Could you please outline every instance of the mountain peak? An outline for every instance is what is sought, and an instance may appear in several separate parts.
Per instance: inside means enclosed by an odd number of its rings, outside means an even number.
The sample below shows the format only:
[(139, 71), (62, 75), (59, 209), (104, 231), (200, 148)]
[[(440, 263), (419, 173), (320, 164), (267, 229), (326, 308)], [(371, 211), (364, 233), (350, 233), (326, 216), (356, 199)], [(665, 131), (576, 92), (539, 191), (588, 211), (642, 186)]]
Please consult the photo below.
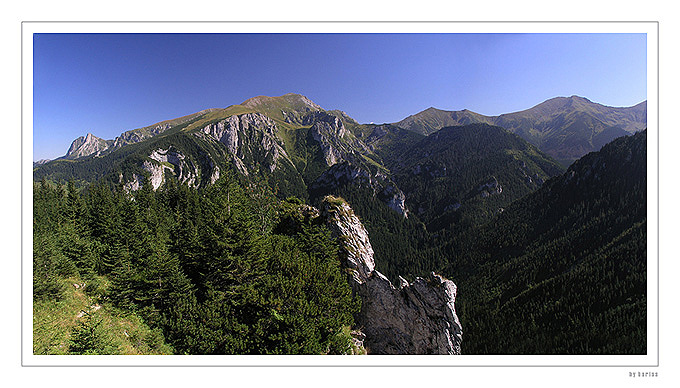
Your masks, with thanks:
[(279, 109), (286, 108), (298, 111), (304, 111), (323, 110), (320, 106), (309, 99), (306, 96), (294, 93), (288, 93), (281, 96), (274, 96), (274, 97), (262, 95), (251, 98), (245, 101), (240, 105), (255, 109), (259, 108), (268, 109), (276, 108)]
[(66, 158), (73, 159), (94, 154), (98, 154), (105, 150), (108, 146), (106, 141), (88, 132), (86, 136), (82, 136), (74, 140), (71, 145), (65, 156)]

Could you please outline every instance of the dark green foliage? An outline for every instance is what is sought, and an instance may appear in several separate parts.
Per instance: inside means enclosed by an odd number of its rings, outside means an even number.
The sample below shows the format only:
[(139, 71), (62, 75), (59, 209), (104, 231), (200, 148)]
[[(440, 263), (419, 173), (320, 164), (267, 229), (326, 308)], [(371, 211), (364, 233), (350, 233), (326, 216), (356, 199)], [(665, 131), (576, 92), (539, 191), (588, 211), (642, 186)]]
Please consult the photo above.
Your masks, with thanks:
[(542, 189), (515, 203), (491, 223), (464, 233), (454, 245), (458, 252), (448, 271), (455, 273), (461, 296), (459, 300), (462, 324), (466, 329), (465, 353), (527, 354), (544, 353), (569, 354), (642, 354), (646, 353), (646, 142), (646, 131), (633, 136), (617, 139), (597, 153), (591, 153), (572, 165), (565, 174), (546, 183)]
[(455, 224), (459, 230), (486, 222), (509, 203), (537, 189), (543, 181), (563, 171), (556, 162), (520, 138), (500, 128), (484, 124), (473, 124), (460, 127), (447, 127), (411, 145), (406, 145), (396, 154), (400, 156), (389, 160), (388, 167), (393, 171), (396, 183), (407, 195), (407, 206), (418, 216), (426, 222), (430, 230), (436, 231)]
[(343, 186), (336, 192), (348, 202), (368, 232), (371, 244), (374, 250), (376, 269), (390, 279), (394, 284), (398, 284), (398, 275), (410, 280), (418, 276), (423, 276), (433, 271), (440, 272), (449, 260), (448, 255), (442, 248), (442, 237), (429, 233), (422, 222), (414, 215), (405, 218), (374, 197), (371, 189), (353, 186)]
[[(204, 190), (191, 189), (171, 179), (159, 191), (153, 191), (148, 180), (136, 193), (127, 193), (104, 182), (93, 184), (80, 193), (72, 183), (66, 188), (45, 182), (36, 185), (34, 199), (34, 298), (61, 298), (63, 278), (79, 274), (93, 280), (86, 291), (96, 297), (142, 316), (146, 323), (161, 331), (177, 352), (191, 354), (340, 353), (349, 345), (339, 340), (342, 328), (351, 324), (358, 305), (340, 268), (336, 244), (324, 226), (298, 220), (293, 230), (280, 227), (283, 217), (279, 202), (265, 183), (254, 180), (244, 186), (231, 174)], [(99, 320), (86, 316), (73, 331), (70, 350), (74, 354), (109, 354), (114, 352), (99, 333)], [(105, 276), (111, 284), (107, 292), (96, 284), (94, 273)], [(288, 201), (288, 207), (302, 205)]]
[(86, 313), (78, 322), (72, 331), (70, 339), (69, 353), (80, 355), (102, 355), (117, 354), (117, 349), (106, 337), (103, 333), (100, 327), (102, 321), (95, 316)]
[(61, 299), (64, 289), (62, 284), (59, 280), (59, 263), (64, 262), (65, 258), (48, 239), (40, 238), (34, 238), (33, 273), (33, 296), (37, 299), (52, 299), (57, 300)]

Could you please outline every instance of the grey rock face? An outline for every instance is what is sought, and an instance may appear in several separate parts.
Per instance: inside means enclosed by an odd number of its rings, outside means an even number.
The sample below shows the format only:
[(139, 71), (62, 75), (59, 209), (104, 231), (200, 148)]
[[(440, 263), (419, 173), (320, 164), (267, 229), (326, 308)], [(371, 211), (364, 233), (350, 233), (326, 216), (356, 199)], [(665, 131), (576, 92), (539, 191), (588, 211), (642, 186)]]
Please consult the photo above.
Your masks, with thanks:
[(326, 197), (322, 214), (329, 228), (335, 237), (341, 238), (343, 254), (345, 261), (344, 265), (351, 271), (353, 279), (356, 283), (361, 284), (365, 283), (374, 271), (375, 265), (373, 257), (374, 253), (368, 237), (368, 233), (347, 203), (343, 200), (330, 197)]
[(181, 153), (171, 147), (166, 150), (158, 149), (150, 154), (149, 158), (160, 163), (160, 166), (147, 162), (144, 163), (143, 168), (151, 173), (152, 179), (151, 179), (154, 191), (164, 182), (164, 173), (166, 168), (175, 174), (180, 182), (185, 183), (189, 186), (197, 186), (199, 173), (198, 168), (188, 159)]
[(280, 159), (284, 158), (290, 160), (277, 136), (277, 128), (275, 122), (261, 113), (249, 113), (240, 115), (234, 115), (218, 122), (204, 127), (200, 132), (225, 145), (232, 156), (236, 167), (242, 174), (249, 175), (248, 167), (252, 159), (262, 160), (271, 173), (275, 170)]
[(380, 172), (374, 173), (363, 167), (346, 161), (335, 164), (320, 175), (310, 186), (311, 190), (331, 191), (343, 185), (352, 184), (358, 184), (371, 188), (376, 197), (392, 209), (406, 218), (408, 217), (408, 210), (405, 203), (406, 197), (405, 195), (388, 176)]
[(408, 210), (405, 204), (406, 197), (404, 193), (394, 184), (390, 182), (381, 193), (381, 196), (384, 202), (393, 210), (400, 214), (405, 218), (408, 218)]
[(82, 136), (74, 140), (71, 145), (65, 156), (68, 159), (74, 159), (91, 155), (99, 155), (110, 147), (110, 143), (89, 133), (85, 136)]
[(365, 335), (364, 344), (369, 354), (461, 354), (462, 328), (455, 311), (455, 300), (457, 288), (454, 283), (432, 272), (427, 278), (418, 278), (411, 284), (400, 277), (400, 288), (395, 288), (387, 278), (375, 269), (372, 249), (366, 230), (346, 202), (335, 197), (325, 197), (321, 214), (334, 236), (342, 242), (343, 265), (352, 273), (351, 287), (362, 298), (362, 308), (355, 321)]
[(318, 179), (311, 184), (312, 189), (322, 188), (326, 187), (331, 188), (335, 188), (350, 183), (358, 183), (372, 186), (376, 184), (376, 183), (370, 172), (349, 162), (344, 162), (340, 163), (337, 163), (322, 173)]
[(145, 131), (135, 130), (126, 131), (119, 136), (114, 139), (112, 148), (114, 149), (119, 148), (125, 145), (130, 144), (136, 143), (157, 135), (163, 132), (172, 127), (168, 122), (163, 124), (157, 124), (157, 125), (145, 128), (144, 127)]
[[(137, 191), (137, 190), (141, 189), (143, 182), (144, 177), (138, 174), (133, 174), (133, 178), (131, 181), (127, 182), (123, 185), (123, 188), (125, 192)], [(122, 180), (122, 175), (120, 175), (118, 180)]]
[[(166, 170), (175, 175), (179, 181), (193, 187), (198, 185), (199, 172), (197, 167), (181, 153), (171, 147), (166, 150), (160, 149), (154, 150), (149, 156), (149, 160), (143, 162), (141, 167), (149, 173), (149, 182), (151, 183), (153, 190), (157, 190), (165, 180), (166, 174)], [(143, 176), (137, 174), (133, 174), (133, 179), (124, 184), (124, 189), (129, 192), (139, 190), (142, 186), (144, 180)], [(213, 172), (213, 178), (216, 173), (219, 178), (219, 169)], [(120, 180), (123, 180), (121, 175)]]
[(342, 140), (348, 132), (341, 120), (336, 116), (323, 112), (315, 112), (306, 116), (303, 120), (303, 125), (312, 125), (310, 129), (311, 134), (314, 140), (318, 142), (321, 146), (326, 162), (329, 167), (345, 160), (343, 157), (348, 151), (342, 142)]
[(357, 320), (366, 335), (364, 344), (368, 352), (374, 354), (461, 354), (462, 328), (455, 311), (456, 287), (454, 283), (434, 273), (425, 278), (418, 278), (411, 284), (402, 280), (401, 286), (398, 290), (379, 271), (375, 271), (366, 283), (356, 288), (362, 299), (362, 310)]
[(152, 162), (145, 161), (142, 166), (145, 170), (149, 172), (150, 174), (149, 180), (152, 186), (153, 190), (155, 190), (160, 187), (164, 180), (165, 169), (171, 169), (168, 167), (163, 165), (159, 165), (151, 163)]

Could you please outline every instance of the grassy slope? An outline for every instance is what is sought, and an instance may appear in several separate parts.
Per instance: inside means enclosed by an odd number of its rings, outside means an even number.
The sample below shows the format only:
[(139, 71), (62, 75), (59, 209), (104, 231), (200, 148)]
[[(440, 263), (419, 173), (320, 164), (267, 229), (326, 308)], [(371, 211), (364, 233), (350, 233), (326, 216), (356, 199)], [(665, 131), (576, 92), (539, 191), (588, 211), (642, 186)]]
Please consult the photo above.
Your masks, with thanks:
[[(61, 355), (70, 354), (71, 341), (74, 329), (80, 324), (86, 322), (87, 318), (80, 311), (84, 311), (90, 314), (90, 322), (100, 322), (96, 327), (95, 331), (97, 338), (98, 354), (110, 354), (133, 355), (149, 354), (156, 355), (173, 353), (172, 347), (164, 343), (162, 335), (159, 331), (150, 329), (141, 318), (132, 313), (125, 312), (108, 304), (96, 295), (90, 295), (81, 288), (75, 288), (73, 284), (83, 284), (82, 280), (74, 278), (62, 279), (66, 289), (64, 297), (60, 301), (46, 300), (33, 301), (33, 353), (41, 355)], [(99, 290), (105, 290), (106, 286), (104, 277), (97, 280), (100, 285)]]

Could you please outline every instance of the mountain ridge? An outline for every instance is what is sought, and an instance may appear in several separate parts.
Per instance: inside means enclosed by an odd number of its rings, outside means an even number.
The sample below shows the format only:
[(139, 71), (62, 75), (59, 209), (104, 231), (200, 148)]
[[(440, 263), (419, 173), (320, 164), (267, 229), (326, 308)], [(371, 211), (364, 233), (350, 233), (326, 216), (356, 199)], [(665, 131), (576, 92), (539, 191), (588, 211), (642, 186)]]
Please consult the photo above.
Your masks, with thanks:
[[(483, 123), (500, 126), (521, 136), (559, 160), (569, 162), (602, 145), (615, 137), (641, 130), (646, 127), (646, 101), (627, 107), (616, 107), (595, 103), (584, 97), (573, 95), (569, 97), (556, 97), (546, 100), (527, 109), (493, 116), (488, 116), (466, 109), (458, 111), (449, 111), (432, 107), (411, 115), (392, 125), (426, 135), (447, 126)], [(78, 138), (73, 141), (66, 154), (58, 159), (76, 159), (94, 154), (98, 156), (127, 144), (137, 142), (161, 133), (168, 129), (201, 116), (210, 119), (225, 118), (234, 114), (258, 111), (265, 114), (284, 125), (300, 125), (304, 114), (315, 111), (326, 111), (303, 94), (288, 93), (281, 96), (255, 96), (235, 105), (231, 105), (226, 108), (210, 108), (173, 119), (161, 121), (141, 128), (125, 131), (111, 141), (98, 138), (99, 146), (80, 147), (84, 139)], [(553, 138), (560, 134), (560, 127), (556, 132), (552, 125), (568, 126), (570, 117), (561, 117), (558, 124), (548, 122), (556, 118), (555, 110), (566, 114), (577, 111), (587, 113), (591, 121), (596, 120), (595, 124), (589, 124), (595, 129), (590, 135), (573, 140), (578, 144), (560, 152)], [(343, 111), (327, 111), (349, 122), (360, 125)], [(601, 136), (605, 140), (593, 142), (593, 136)], [(527, 120), (535, 122), (527, 126)]]
[(475, 122), (497, 125), (517, 134), (561, 162), (565, 166), (589, 152), (598, 150), (601, 146), (617, 137), (636, 132), (646, 128), (646, 100), (630, 107), (612, 107), (593, 102), (587, 98), (574, 95), (569, 97), (554, 97), (524, 110), (492, 116), (487, 116), (464, 109), (460, 111), (448, 111), (435, 108), (429, 108), (392, 124), (427, 136), (446, 126), (469, 124)]
[(56, 159), (76, 159), (92, 155), (99, 156), (104, 152), (109, 152), (125, 145), (138, 142), (154, 136), (163, 132), (166, 130), (206, 114), (219, 110), (218, 108), (209, 108), (194, 113), (173, 119), (165, 120), (143, 127), (131, 130), (124, 131), (118, 136), (110, 140), (106, 140), (89, 133), (74, 140), (65, 155)]

